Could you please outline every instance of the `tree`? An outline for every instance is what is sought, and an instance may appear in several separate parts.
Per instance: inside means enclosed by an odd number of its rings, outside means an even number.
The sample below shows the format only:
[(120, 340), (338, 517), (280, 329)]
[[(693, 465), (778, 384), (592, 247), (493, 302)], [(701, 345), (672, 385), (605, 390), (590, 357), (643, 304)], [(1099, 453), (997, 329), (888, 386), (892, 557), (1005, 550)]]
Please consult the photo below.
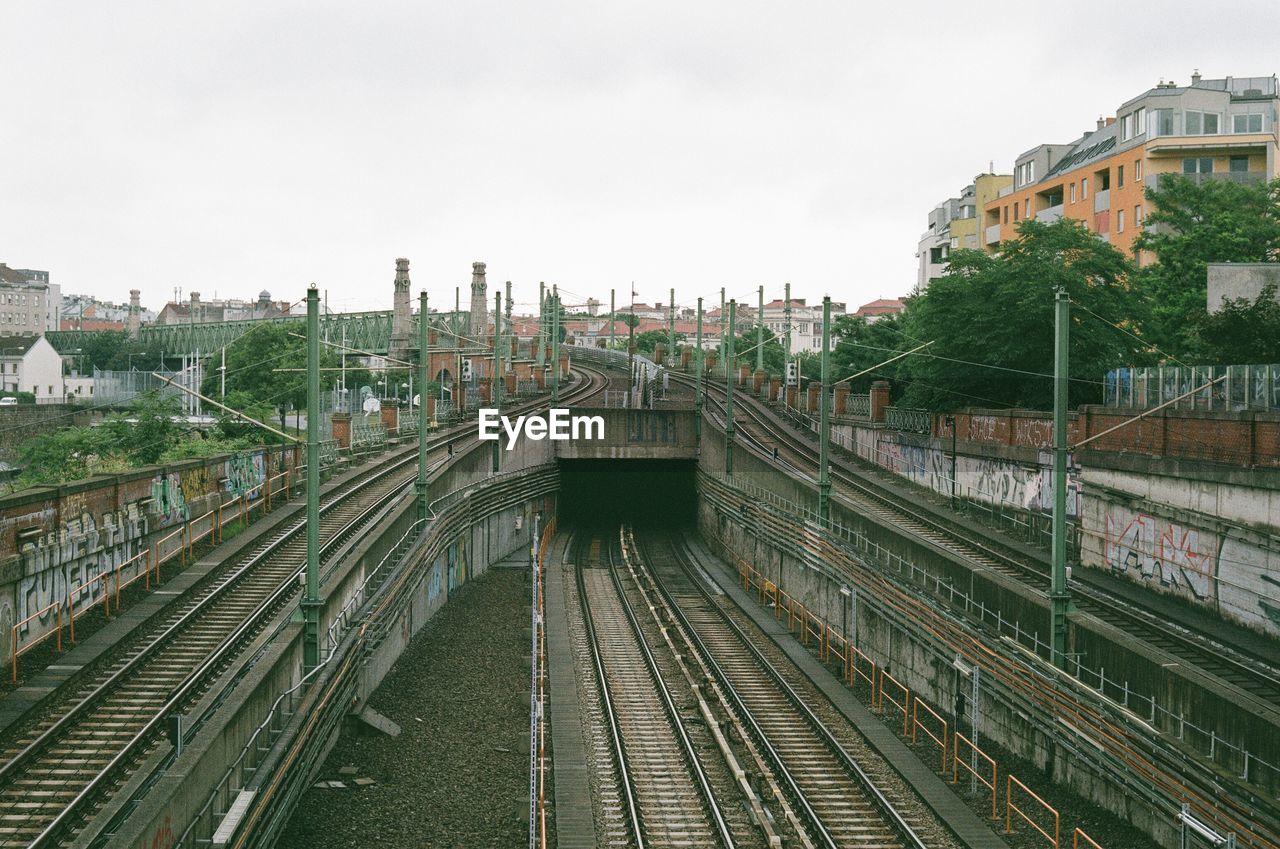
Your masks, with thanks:
[(1244, 298), (1225, 301), (1220, 311), (1206, 315), (1197, 328), (1203, 351), (1209, 359), (1217, 363), (1242, 365), (1247, 364), (1268, 364), (1280, 362), (1280, 305), (1274, 285), (1267, 285), (1254, 302)]
[[(671, 337), (667, 330), (651, 330), (636, 334), (635, 341), (637, 351), (644, 353), (653, 353), (657, 344), (667, 345)], [(684, 333), (676, 332), (676, 339), (677, 343), (684, 341), (686, 337)]]
[(130, 402), (128, 413), (107, 418), (101, 426), (107, 447), (114, 453), (123, 455), (134, 465), (146, 465), (155, 463), (182, 439), (180, 406), (176, 398), (149, 392)]
[[(864, 316), (847, 315), (838, 317), (833, 328), (834, 343), (831, 358), (833, 380), (838, 381), (871, 368), (895, 356), (899, 352), (921, 345), (907, 335), (900, 315), (889, 315), (869, 323)], [(895, 393), (901, 391), (900, 377), (905, 373), (906, 363), (901, 360), (882, 366), (849, 382), (851, 391), (861, 393), (869, 391), (871, 383), (880, 379), (889, 379)]]
[(933, 281), (925, 292), (912, 300), (898, 327), (911, 337), (892, 347), (900, 351), (932, 339), (934, 344), (923, 353), (906, 358), (897, 373), (909, 381), (902, 403), (932, 409), (954, 408), (961, 404), (1051, 407), (1054, 348), (1054, 291), (1065, 287), (1074, 305), (1070, 330), (1071, 404), (1101, 401), (1101, 381), (1106, 370), (1136, 362), (1143, 346), (1107, 321), (1139, 329), (1145, 307), (1130, 285), (1132, 265), (1120, 251), (1094, 237), (1082, 224), (1066, 218), (1047, 224), (1029, 218), (1019, 227), (1020, 238), (1003, 242), (996, 256), (969, 249), (953, 251), (946, 275)]
[[(784, 369), (784, 353), (779, 337), (765, 326), (763, 333), (764, 366), (766, 373), (781, 376)], [(757, 325), (753, 325), (735, 337), (734, 345), (736, 362), (739, 366), (747, 365), (753, 369), (756, 363)]]
[(1152, 341), (1167, 353), (1180, 358), (1204, 358), (1208, 353), (1198, 332), (1207, 313), (1207, 263), (1212, 262), (1266, 262), (1280, 260), (1280, 181), (1249, 186), (1226, 181), (1208, 180), (1198, 184), (1180, 175), (1163, 176), (1157, 188), (1148, 187), (1146, 195), (1150, 210), (1135, 247), (1154, 252), (1159, 263), (1143, 268), (1139, 282), (1152, 305)]

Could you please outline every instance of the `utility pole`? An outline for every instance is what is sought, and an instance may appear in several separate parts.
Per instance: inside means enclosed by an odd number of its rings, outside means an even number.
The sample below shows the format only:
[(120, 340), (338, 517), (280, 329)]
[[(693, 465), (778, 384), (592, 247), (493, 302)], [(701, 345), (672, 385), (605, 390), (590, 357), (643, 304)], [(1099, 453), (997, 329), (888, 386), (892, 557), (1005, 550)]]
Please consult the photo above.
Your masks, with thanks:
[(694, 364), (696, 372), (695, 389), (695, 438), (700, 445), (703, 398), (703, 385), (704, 373), (703, 358), (704, 354), (702, 344), (703, 300), (700, 296), (697, 300), (696, 321), (696, 345), (694, 353)]
[(1067, 617), (1071, 604), (1066, 577), (1067, 424), (1068, 397), (1070, 300), (1065, 289), (1058, 288), (1055, 295), (1054, 444), (1054, 469), (1053, 473), (1054, 501), (1052, 520), (1052, 562), (1050, 596), (1051, 608), (1051, 639), (1052, 663), (1066, 670)]
[(783, 343), (784, 357), (783, 380), (783, 393), (782, 404), (786, 407), (789, 389), (789, 372), (791, 360), (791, 289), (790, 284), (786, 282), (784, 296)]
[(304, 623), (304, 675), (319, 666), (319, 624), (322, 602), (319, 586), (319, 497), (320, 479), (319, 446), (320, 390), (319, 298), (317, 288), (313, 285), (307, 290), (307, 404), (308, 410), (306, 467), (307, 473), (306, 533), (307, 553), (305, 572), (305, 590), (301, 605)]
[(671, 366), (674, 367), (677, 361), (676, 354), (676, 333), (675, 328), (676, 318), (674, 298), (674, 287), (670, 291), (669, 316), (669, 355), (671, 359)]
[(428, 516), (428, 423), (426, 415), (426, 399), (430, 365), (429, 346), (428, 294), (425, 290), (420, 293), (419, 345), (419, 381), (422, 400), (419, 405), (418, 434), (418, 477), (415, 485), (418, 509), (418, 519), (423, 522)]
[(546, 319), (546, 308), (547, 300), (545, 282), (539, 281), (539, 314), (537, 344), (537, 368), (541, 371), (546, 363), (546, 353), (545, 349), (547, 338), (545, 325)]
[(764, 327), (764, 288), (762, 284), (758, 290), (758, 303), (756, 353), (756, 372), (762, 372), (764, 367), (763, 350), (764, 339), (763, 337)]
[[(500, 410), (502, 406), (503, 388), (502, 343), (503, 338), (502, 327), (503, 318), (502, 311), (502, 292), (494, 292), (495, 306), (494, 363), (493, 375), (491, 383), (492, 389), (492, 399), (494, 408)], [(499, 471), (501, 454), (500, 440), (495, 440), (492, 445), (492, 470), (495, 474)]]
[[(727, 477), (732, 478), (733, 474), (733, 454), (735, 435), (733, 409), (734, 387), (734, 342), (732, 333), (726, 337), (722, 334), (726, 349), (725, 363), (727, 392), (726, 409), (725, 448), (725, 468)], [(736, 316), (736, 300), (730, 300), (728, 307), (729, 313), (729, 326), (733, 328)], [(722, 311), (722, 323), (724, 320)]]
[(720, 329), (719, 358), (722, 364), (726, 363), (727, 352), (725, 331), (726, 321), (726, 312), (725, 289), (723, 286), (720, 291), (720, 299), (721, 303), (720, 307), (719, 320)]
[(225, 344), (221, 350), (220, 383), (220, 400), (225, 402), (226, 366), (225, 357), (226, 349)]
[(634, 342), (636, 320), (634, 307), (635, 299), (634, 281), (631, 281), (631, 302), (628, 324), (628, 352), (629, 384), (628, 406), (638, 406), (638, 402), (635, 397), (637, 384), (635, 364), (635, 340)]
[(509, 280), (505, 282), (505, 315), (504, 334), (512, 333), (514, 329), (512, 318), (513, 305), (512, 300), (512, 284)]
[(616, 317), (616, 289), (611, 289), (610, 312), (609, 347), (610, 351), (615, 350), (616, 342), (616, 333), (615, 329)]
[(819, 499), (819, 521), (825, 527), (830, 525), (830, 501), (831, 483), (829, 475), (829, 420), (831, 399), (829, 393), (829, 375), (830, 322), (831, 300), (829, 296), (825, 296), (823, 302), (823, 323), (822, 328), (819, 445), (819, 477), (818, 481)]
[(559, 370), (560, 354), (560, 304), (558, 296), (558, 285), (553, 285), (551, 298), (552, 306), (552, 372), (553, 376), (552, 385), (551, 404), (557, 404), (559, 399), (560, 368)]

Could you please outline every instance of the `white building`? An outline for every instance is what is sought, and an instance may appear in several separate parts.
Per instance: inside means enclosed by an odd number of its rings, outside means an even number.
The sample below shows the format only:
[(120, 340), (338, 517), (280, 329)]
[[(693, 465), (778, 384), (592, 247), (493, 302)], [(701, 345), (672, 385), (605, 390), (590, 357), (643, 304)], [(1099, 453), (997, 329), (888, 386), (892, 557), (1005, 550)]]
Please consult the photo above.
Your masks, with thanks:
[[(793, 353), (820, 352), (822, 343), (822, 304), (807, 305), (805, 299), (793, 299), (791, 301), (791, 318), (790, 349)], [(783, 335), (785, 324), (785, 302), (781, 298), (764, 304), (764, 320), (765, 326), (779, 336)], [(833, 325), (837, 317), (846, 313), (846, 303), (833, 301), (831, 312)], [(754, 323), (756, 316), (756, 309), (747, 310), (747, 317)], [(741, 319), (744, 313), (740, 306), (738, 315)]]
[(59, 402), (65, 399), (62, 358), (44, 336), (27, 335), (0, 338), (0, 383), (6, 392), (29, 392), (34, 394), (39, 402)]

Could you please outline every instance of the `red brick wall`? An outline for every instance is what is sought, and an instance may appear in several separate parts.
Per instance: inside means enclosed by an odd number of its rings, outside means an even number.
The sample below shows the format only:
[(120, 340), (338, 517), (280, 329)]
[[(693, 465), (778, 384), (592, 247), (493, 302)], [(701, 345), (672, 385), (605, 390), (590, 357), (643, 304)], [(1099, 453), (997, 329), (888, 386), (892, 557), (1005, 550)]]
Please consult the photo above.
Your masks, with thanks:
[[(1199, 459), (1243, 466), (1280, 466), (1280, 413), (1230, 413), (1169, 410), (1157, 413), (1126, 425), (1093, 440), (1085, 446), (1088, 450), (1137, 453), (1157, 457)], [(1049, 449), (1052, 445), (1052, 417), (1046, 412), (1021, 410), (973, 411), (955, 413), (957, 440), (980, 444), (995, 444), (1036, 449)], [(1097, 406), (1088, 406), (1070, 416), (1067, 441), (1073, 446), (1082, 440), (1100, 434), (1133, 418), (1135, 412)], [(934, 437), (951, 437), (942, 413), (933, 417)]]

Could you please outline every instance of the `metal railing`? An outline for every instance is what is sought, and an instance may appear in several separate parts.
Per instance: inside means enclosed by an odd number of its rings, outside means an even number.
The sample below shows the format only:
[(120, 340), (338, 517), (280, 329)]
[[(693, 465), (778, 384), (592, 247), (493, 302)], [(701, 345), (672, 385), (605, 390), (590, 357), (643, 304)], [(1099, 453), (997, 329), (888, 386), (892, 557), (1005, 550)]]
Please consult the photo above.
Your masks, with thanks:
[(846, 404), (846, 415), (869, 419), (871, 414), (870, 397), (869, 393), (849, 394)]
[(886, 414), (885, 423), (888, 428), (909, 432), (924, 433), (929, 433), (931, 428), (931, 412), (924, 410), (889, 406), (884, 409)]

